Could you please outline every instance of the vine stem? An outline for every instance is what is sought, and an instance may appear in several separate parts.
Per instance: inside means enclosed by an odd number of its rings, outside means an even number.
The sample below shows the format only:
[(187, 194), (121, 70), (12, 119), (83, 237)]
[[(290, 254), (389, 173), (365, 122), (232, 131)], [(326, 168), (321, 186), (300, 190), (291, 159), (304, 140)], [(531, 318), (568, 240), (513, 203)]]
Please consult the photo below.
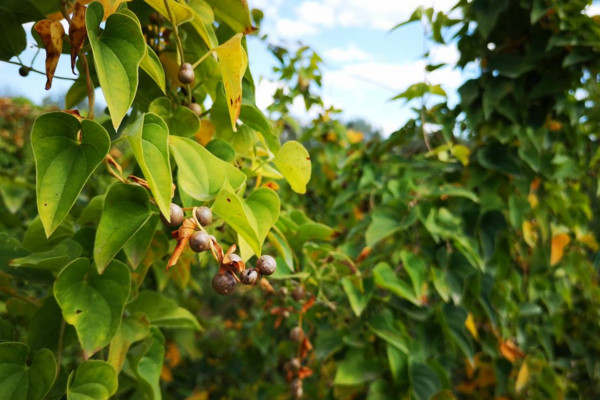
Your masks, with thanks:
[(95, 96), (94, 88), (91, 80), (89, 66), (87, 58), (83, 51), (80, 52), (80, 57), (82, 61), (83, 65), (85, 69), (86, 78), (86, 82), (88, 95), (88, 104), (89, 106), (88, 119), (93, 120), (94, 118)]
[(61, 323), (61, 324), (58, 341), (57, 358), (57, 366), (56, 377), (58, 377), (60, 371), (61, 365), (62, 356), (63, 348), (63, 341), (65, 326), (65, 320), (63, 319)]
[(14, 297), (29, 303), (37, 307), (40, 307), (40, 304), (38, 300), (32, 297), (20, 294), (17, 291), (10, 288), (2, 287), (0, 287), (0, 292), (3, 292)]
[[(31, 67), (29, 67), (21, 62), (9, 61), (4, 61), (4, 62), (15, 65), (23, 66), (29, 68), (29, 72), (34, 72), (42, 75), (46, 75), (46, 73), (35, 69)], [(56, 76), (56, 75), (52, 78), (57, 79), (68, 80), (72, 81), (76, 81), (76, 79), (67, 77)]]
[(194, 69), (198, 67), (202, 62), (212, 54), (213, 50), (211, 49), (208, 51), (193, 64), (192, 67)]

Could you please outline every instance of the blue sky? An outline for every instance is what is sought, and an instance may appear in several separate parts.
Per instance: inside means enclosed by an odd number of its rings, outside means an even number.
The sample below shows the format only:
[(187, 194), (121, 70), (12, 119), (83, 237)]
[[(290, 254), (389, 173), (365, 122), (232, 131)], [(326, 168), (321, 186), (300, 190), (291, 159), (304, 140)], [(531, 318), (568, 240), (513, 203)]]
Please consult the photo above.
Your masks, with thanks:
[[(268, 42), (295, 47), (300, 43), (311, 46), (323, 59), (323, 84), (321, 94), (326, 104), (344, 110), (342, 117), (346, 119), (363, 118), (387, 134), (398, 128), (411, 114), (410, 107), (401, 102), (388, 100), (414, 83), (423, 81), (425, 63), (421, 58), (425, 48), (423, 29), (419, 23), (414, 23), (391, 32), (390, 28), (409, 17), (413, 10), (420, 5), (431, 6), (434, 0), (248, 0), (249, 6), (262, 9), (265, 14), (261, 32), (268, 35)], [(45, 77), (36, 73), (22, 79), (18, 74), (18, 66), (0, 62), (0, 95), (24, 95), (39, 103), (45, 96), (57, 97), (66, 92), (72, 82), (55, 79), (49, 93), (43, 90)], [(278, 86), (271, 71), (276, 61), (257, 38), (248, 40), (250, 64), (257, 83), (257, 103), (263, 109), (270, 104), (272, 95)], [(456, 101), (456, 89), (464, 79), (464, 73), (450, 68), (443, 68), (426, 76), (431, 83), (440, 83), (448, 92), (452, 101)], [(458, 55), (455, 45), (431, 47), (431, 62), (456, 62)], [(302, 120), (309, 121), (311, 116), (299, 101), (293, 108), (295, 115)], [(68, 58), (62, 57), (56, 75), (71, 77)], [(454, 0), (435, 0), (435, 9), (447, 11), (453, 5)], [(44, 69), (44, 56), (43, 51), (36, 60), (34, 67), (40, 70)], [(21, 57), (25, 63), (29, 62), (35, 53), (34, 49), (28, 49)]]

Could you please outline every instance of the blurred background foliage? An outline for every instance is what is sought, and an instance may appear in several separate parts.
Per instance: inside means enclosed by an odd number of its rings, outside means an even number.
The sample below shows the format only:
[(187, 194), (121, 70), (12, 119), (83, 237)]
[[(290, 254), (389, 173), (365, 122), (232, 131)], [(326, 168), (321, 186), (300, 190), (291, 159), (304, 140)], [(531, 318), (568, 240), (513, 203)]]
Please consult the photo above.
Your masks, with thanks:
[[(319, 95), (321, 58), (307, 47), (292, 50), (271, 45), (270, 49), (280, 62), (277, 72), (285, 88), (276, 92), (269, 112), (281, 140), (298, 139), (309, 149), (314, 171), (305, 197), (294, 195), (285, 183), (261, 182), (279, 192), (284, 210), (266, 245), (278, 257), (279, 270), (263, 291), (238, 290), (237, 294), (222, 299), (209, 288), (214, 266), (207, 255), (184, 254), (179, 266), (168, 274), (162, 270), (173, 244), (159, 234), (140, 266), (149, 273), (141, 289), (158, 290), (195, 314), (204, 331), (165, 330), (165, 360), (160, 379), (164, 399), (285, 399), (299, 393), (294, 378), (300, 375), (305, 399), (592, 399), (600, 397), (600, 288), (598, 284), (599, 148), (598, 90), (600, 21), (583, 13), (587, 0), (460, 0), (457, 5), (463, 17), (456, 20), (427, 8), (416, 10), (411, 20), (428, 24), (432, 42), (456, 41), (461, 55), (457, 67), (477, 63), (481, 74), (461, 85), (459, 105), (449, 108), (442, 89), (423, 82), (396, 96), (415, 108), (415, 118), (385, 139), (363, 121), (341, 122), (334, 108), (325, 109)], [(35, 173), (27, 136), (34, 118), (45, 110), (21, 99), (1, 99), (0, 108), (0, 291), (0, 339), (25, 341), (37, 308), (11, 295), (42, 296), (47, 286), (31, 283), (31, 275), (14, 273), (8, 265), (14, 240), (32, 252), (45, 250), (35, 206)], [(52, 239), (56, 243), (72, 238), (89, 253), (82, 213), (90, 198), (103, 191), (110, 181), (98, 172), (77, 203), (72, 216)], [(297, 96), (320, 115), (309, 125), (300, 125), (288, 112)], [(116, 398), (141, 398), (134, 374), (124, 371)], [(306, 338), (299, 343), (289, 333), (300, 323)], [(229, 230), (215, 228), (220, 240), (235, 242)], [(290, 360), (299, 357), (305, 367), (299, 372)], [(77, 354), (66, 354), (64, 360), (76, 360)]]

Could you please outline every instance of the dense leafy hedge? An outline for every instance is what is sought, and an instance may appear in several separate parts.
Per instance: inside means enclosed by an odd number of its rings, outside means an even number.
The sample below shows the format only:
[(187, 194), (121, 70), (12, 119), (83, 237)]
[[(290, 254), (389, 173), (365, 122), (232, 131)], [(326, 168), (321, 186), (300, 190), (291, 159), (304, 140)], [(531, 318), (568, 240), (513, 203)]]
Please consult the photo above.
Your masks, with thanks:
[[(99, 85), (108, 101), (107, 115), (41, 110), (21, 100), (1, 100), (0, 267), (0, 397), (20, 399), (108, 399), (290, 398), (431, 399), (591, 399), (600, 396), (598, 263), (598, 121), (595, 115), (600, 35), (596, 20), (582, 13), (587, 1), (548, 0), (458, 1), (459, 20), (421, 8), (410, 19), (427, 25), (431, 43), (456, 42), (461, 55), (458, 66), (476, 63), (481, 73), (460, 87), (461, 103), (449, 108), (442, 88), (422, 82), (395, 97), (415, 107), (416, 118), (387, 138), (340, 123), (334, 109), (324, 109), (318, 94), (320, 58), (305, 47), (294, 51), (271, 45), (283, 87), (276, 92), (269, 120), (255, 107), (253, 79), (245, 64), (245, 34), (251, 34), (262, 13), (236, 1), (101, 1), (89, 5), (22, 0), (0, 5), (0, 20), (7, 25), (0, 59), (6, 61), (23, 50), (20, 23), (33, 21), (48, 54), (49, 77), (59, 52), (71, 53), (80, 74), (67, 96), (67, 109), (88, 98), (88, 109), (94, 110), (92, 88)], [(213, 292), (212, 276), (237, 274), (264, 252), (277, 256), (277, 271), (254, 288), (241, 285), (227, 298)], [(287, 111), (297, 96), (321, 112), (309, 127), (300, 128)], [(195, 254), (186, 244), (195, 229), (215, 235), (210, 251)], [(183, 205), (188, 218), (175, 233), (158, 219), (168, 217), (170, 202)], [(210, 205), (216, 221), (199, 228), (194, 206)], [(71, 18), (68, 41), (54, 21), (65, 15)], [(220, 252), (236, 244), (242, 262)], [(193, 80), (181, 66), (184, 60), (195, 66)]]

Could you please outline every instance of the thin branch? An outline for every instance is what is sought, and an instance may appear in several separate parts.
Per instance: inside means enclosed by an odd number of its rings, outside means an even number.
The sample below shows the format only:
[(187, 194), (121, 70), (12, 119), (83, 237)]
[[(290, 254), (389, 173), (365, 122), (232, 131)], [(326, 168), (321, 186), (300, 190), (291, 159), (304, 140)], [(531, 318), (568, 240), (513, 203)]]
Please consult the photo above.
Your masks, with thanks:
[(40, 302), (36, 299), (32, 297), (21, 294), (17, 292), (17, 291), (10, 288), (4, 287), (0, 287), (0, 292), (3, 292), (9, 295), (29, 303), (37, 307), (40, 307)]
[(82, 61), (85, 70), (86, 80), (88, 99), (89, 110), (88, 115), (88, 119), (93, 120), (94, 118), (95, 96), (94, 87), (92, 83), (90, 73), (88, 61), (85, 52), (81, 51), (79, 56)]
[[(7, 61), (3, 61), (10, 64), (22, 66), (29, 68), (29, 72), (34, 72), (45, 76), (47, 74), (46, 73), (35, 69), (26, 65), (21, 62)], [(52, 78), (57, 79), (68, 80), (72, 81), (76, 81), (76, 79), (67, 77), (56, 76), (56, 75)]]

